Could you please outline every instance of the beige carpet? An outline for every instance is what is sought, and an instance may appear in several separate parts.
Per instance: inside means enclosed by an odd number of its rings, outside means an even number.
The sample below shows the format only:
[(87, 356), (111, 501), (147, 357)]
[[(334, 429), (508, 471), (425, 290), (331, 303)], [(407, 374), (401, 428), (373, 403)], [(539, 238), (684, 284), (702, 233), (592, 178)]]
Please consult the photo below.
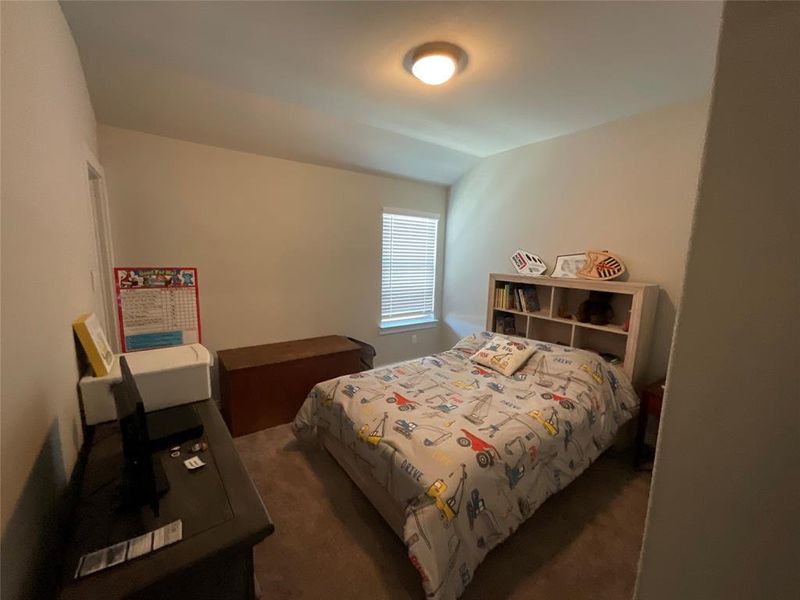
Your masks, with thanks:
[[(295, 441), (288, 424), (235, 439), (236, 445), (275, 523), (275, 533), (255, 548), (255, 572), (266, 600), (301, 599), (420, 599), (424, 597), (418, 575), (407, 559), (404, 545), (326, 451), (306, 449)], [(605, 455), (562, 492), (548, 500), (515, 534), (489, 554), (462, 598), (466, 600), (490, 599), (563, 599), (578, 600), (627, 599), (632, 595), (647, 503), (649, 475), (632, 473), (627, 457), (616, 458)]]

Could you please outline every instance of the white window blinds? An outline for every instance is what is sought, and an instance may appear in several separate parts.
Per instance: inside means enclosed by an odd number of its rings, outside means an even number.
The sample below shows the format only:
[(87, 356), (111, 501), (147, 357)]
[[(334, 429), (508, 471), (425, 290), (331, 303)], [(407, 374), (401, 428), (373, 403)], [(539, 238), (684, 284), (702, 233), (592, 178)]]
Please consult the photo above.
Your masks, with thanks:
[(381, 326), (401, 325), (406, 323), (421, 322), (434, 319), (434, 310), (438, 216), (422, 216), (386, 211), (383, 215), (382, 275)]

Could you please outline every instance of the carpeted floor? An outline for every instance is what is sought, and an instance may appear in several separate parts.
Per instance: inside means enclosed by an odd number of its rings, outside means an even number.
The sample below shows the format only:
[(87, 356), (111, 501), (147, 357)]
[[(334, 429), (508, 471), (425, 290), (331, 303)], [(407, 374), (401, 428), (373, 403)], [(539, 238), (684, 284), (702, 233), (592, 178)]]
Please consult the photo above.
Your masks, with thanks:
[[(404, 545), (326, 451), (298, 445), (287, 424), (235, 439), (236, 446), (275, 523), (275, 533), (255, 548), (255, 572), (266, 600), (302, 599), (420, 599), (424, 597), (418, 574), (407, 559)], [(634, 474), (627, 459), (605, 455), (563, 491), (548, 500), (518, 531), (486, 557), (462, 599), (467, 600), (490, 599), (562, 599), (579, 600), (628, 599), (632, 595), (643, 529), (649, 485), (649, 474)]]

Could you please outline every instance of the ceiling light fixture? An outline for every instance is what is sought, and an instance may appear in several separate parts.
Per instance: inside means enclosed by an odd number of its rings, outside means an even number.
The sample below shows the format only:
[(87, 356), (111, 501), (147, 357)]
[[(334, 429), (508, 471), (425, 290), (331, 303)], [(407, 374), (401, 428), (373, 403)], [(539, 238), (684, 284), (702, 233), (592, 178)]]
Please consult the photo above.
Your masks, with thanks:
[(406, 69), (422, 82), (429, 85), (442, 85), (466, 67), (467, 59), (466, 53), (459, 47), (447, 42), (430, 42), (414, 48), (407, 53), (403, 61)]

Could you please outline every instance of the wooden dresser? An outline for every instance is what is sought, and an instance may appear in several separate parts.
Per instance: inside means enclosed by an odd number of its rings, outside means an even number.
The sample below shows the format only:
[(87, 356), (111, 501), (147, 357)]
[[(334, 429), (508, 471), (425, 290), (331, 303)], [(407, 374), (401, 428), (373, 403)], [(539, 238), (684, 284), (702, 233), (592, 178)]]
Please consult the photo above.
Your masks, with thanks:
[[(63, 557), (61, 600), (125, 599), (164, 600), (176, 598), (191, 600), (232, 599), (253, 600), (255, 596), (252, 547), (274, 531), (274, 526), (251, 479), (244, 467), (214, 402), (206, 400), (194, 404), (204, 427), (202, 438), (208, 447), (198, 452), (190, 451), (195, 440), (182, 442), (178, 456), (172, 456), (169, 450), (158, 451), (152, 457), (162, 465), (170, 485), (169, 491), (160, 500), (158, 517), (149, 507), (122, 510), (119, 506), (119, 488), (123, 467), (123, 453), (118, 422), (89, 426), (74, 480), (76, 504), (68, 528), (70, 532), (66, 545), (59, 554)], [(76, 568), (83, 554), (113, 545), (161, 527), (177, 519), (182, 521), (183, 540), (171, 545), (82, 578), (75, 579)], [(200, 470), (188, 471), (182, 461), (196, 454), (206, 463)]]
[(343, 336), (325, 336), (313, 338), (219, 351), (221, 399), (223, 416), (233, 436), (239, 436), (280, 424), (291, 422), (308, 394), (316, 383), (362, 370), (360, 361), (361, 347)]

